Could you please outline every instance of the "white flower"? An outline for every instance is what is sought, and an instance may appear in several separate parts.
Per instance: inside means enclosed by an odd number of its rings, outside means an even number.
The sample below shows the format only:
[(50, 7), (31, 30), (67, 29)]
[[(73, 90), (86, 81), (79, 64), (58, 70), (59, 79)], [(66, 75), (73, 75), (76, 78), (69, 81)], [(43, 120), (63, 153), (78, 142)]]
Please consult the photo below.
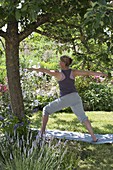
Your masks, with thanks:
[(36, 65), (33, 65), (32, 68), (36, 68)]
[(32, 143), (32, 147), (35, 148), (38, 146), (36, 145), (37, 143), (35, 139)]
[(39, 105), (39, 101), (38, 100), (34, 100), (34, 106), (38, 106)]
[(12, 161), (13, 157), (12, 154), (10, 152), (10, 158)]

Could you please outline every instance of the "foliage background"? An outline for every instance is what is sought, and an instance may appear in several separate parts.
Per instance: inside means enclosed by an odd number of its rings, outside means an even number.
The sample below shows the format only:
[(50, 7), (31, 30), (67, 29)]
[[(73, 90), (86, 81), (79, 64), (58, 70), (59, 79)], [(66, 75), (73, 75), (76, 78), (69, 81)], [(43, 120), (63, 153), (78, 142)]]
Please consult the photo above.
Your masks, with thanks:
[[(45, 105), (59, 96), (59, 92), (57, 83), (55, 79), (48, 76), (44, 74), (33, 72), (31, 73), (24, 69), (28, 67), (37, 67), (41, 66), (50, 69), (59, 69), (58, 63), (60, 55), (66, 54), (73, 58), (73, 64), (72, 68), (77, 69), (87, 69), (90, 64), (90, 70), (99, 70), (100, 66), (96, 65), (93, 61), (95, 61), (95, 55), (91, 60), (87, 60), (84, 63), (84, 58), (74, 54), (72, 49), (67, 42), (67, 44), (59, 43), (49, 38), (43, 36), (43, 37), (37, 34), (33, 34), (24, 40), (20, 45), (20, 67), (21, 81), (21, 85), (23, 92), (24, 102), (26, 113), (29, 114), (34, 110), (42, 109)], [(100, 110), (109, 111), (113, 111), (113, 95), (112, 80), (102, 78), (98, 77), (76, 77), (76, 85), (79, 93), (82, 98), (85, 110), (90, 111), (88, 110), (102, 111)], [(0, 59), (1, 63), (1, 67), (0, 71), (1, 77), (0, 83), (7, 84), (6, 72), (5, 69), (5, 58), (3, 46), (1, 44), (1, 57)], [(10, 104), (9, 97), (4, 93), (1, 97), (2, 103), (5, 103), (4, 108), (2, 105), (2, 110), (4, 113)], [(103, 67), (105, 68), (104, 64), (101, 68), (103, 72)], [(69, 108), (64, 111), (71, 111)], [(37, 42), (41, 42), (38, 45)]]

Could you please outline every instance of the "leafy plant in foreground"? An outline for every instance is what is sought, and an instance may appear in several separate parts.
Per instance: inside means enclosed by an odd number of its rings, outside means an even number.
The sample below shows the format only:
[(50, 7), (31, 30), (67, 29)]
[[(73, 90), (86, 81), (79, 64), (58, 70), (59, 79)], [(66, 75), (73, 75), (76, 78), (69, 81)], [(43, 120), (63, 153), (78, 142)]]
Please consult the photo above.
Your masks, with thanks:
[[(1, 145), (0, 152), (0, 158), (1, 162), (0, 166), (2, 167), (2, 170), (26, 170), (54, 170), (52, 169), (60, 170), (64, 169), (71, 170), (71, 166), (69, 163), (65, 162), (67, 157), (67, 142), (63, 142), (51, 139), (47, 141), (46, 139), (41, 140), (34, 135), (31, 131), (28, 131), (27, 137), (25, 141), (24, 137), (23, 135), (21, 139), (19, 139), (18, 133), (17, 135), (10, 138), (3, 138), (1, 142), (0, 140)], [(70, 158), (71, 160), (71, 156), (70, 154)]]

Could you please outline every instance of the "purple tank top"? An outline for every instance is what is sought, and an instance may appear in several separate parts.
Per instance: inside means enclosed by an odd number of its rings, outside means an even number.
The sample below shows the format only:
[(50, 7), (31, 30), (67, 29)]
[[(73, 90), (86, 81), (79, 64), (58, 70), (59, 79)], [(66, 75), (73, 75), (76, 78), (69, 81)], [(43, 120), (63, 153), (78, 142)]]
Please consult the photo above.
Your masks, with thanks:
[(70, 69), (66, 70), (61, 70), (61, 71), (63, 77), (61, 81), (58, 81), (59, 85), (60, 93), (60, 97), (61, 97), (68, 94), (75, 92), (77, 92), (75, 85), (75, 81), (71, 74), (72, 72), (72, 70)]

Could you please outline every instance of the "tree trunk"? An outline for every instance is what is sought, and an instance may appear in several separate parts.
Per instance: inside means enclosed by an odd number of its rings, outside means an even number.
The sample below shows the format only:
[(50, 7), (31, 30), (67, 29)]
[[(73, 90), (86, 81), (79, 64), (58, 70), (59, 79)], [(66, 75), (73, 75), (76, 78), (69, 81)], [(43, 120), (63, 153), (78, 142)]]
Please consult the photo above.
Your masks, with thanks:
[(6, 64), (7, 74), (9, 90), (11, 102), (11, 106), (12, 108), (13, 114), (17, 116), (20, 121), (23, 119), (24, 115), (24, 108), (22, 92), (21, 87), (20, 81), (19, 64), (19, 48), (18, 31), (18, 24), (15, 20), (14, 22), (9, 22), (7, 28), (6, 48)]

